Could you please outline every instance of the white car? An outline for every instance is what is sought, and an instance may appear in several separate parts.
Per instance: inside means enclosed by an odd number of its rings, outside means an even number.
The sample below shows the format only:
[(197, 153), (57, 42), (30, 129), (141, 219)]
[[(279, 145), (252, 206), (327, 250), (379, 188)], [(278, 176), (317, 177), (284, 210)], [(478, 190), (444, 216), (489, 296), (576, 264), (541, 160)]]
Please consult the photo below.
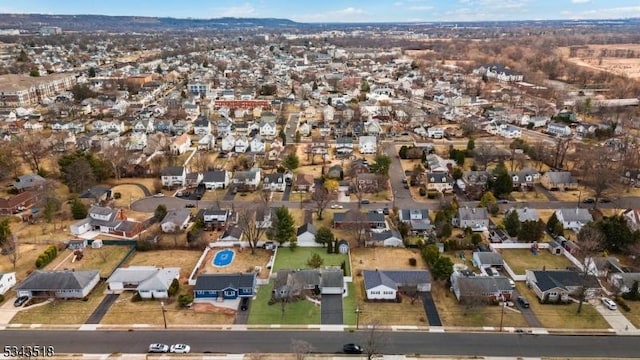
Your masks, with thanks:
[(158, 194), (154, 194), (153, 197), (159, 198), (164, 197), (164, 194), (162, 193), (156, 193)]
[(616, 310), (617, 308), (617, 306), (615, 302), (608, 298), (604, 297), (602, 298), (601, 299), (602, 303), (610, 310)]
[(172, 353), (189, 353), (190, 351), (190, 346), (185, 344), (173, 344), (172, 346), (171, 344), (170, 351)]
[(165, 344), (157, 343), (153, 343), (149, 345), (148, 352), (151, 353), (165, 353), (169, 351), (169, 346)]
[(339, 204), (333, 204), (332, 206), (331, 204), (331, 209), (343, 209), (343, 206)]

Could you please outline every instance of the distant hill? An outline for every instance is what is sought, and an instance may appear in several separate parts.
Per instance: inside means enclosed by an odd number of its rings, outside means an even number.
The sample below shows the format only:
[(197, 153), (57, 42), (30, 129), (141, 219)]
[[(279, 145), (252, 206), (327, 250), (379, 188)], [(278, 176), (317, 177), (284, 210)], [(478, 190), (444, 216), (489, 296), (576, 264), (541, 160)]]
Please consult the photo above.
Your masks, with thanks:
[(155, 17), (125, 16), (85, 15), (56, 15), (34, 14), (0, 14), (0, 29), (20, 29), (36, 31), (43, 26), (59, 26), (64, 31), (95, 31), (99, 30), (110, 31), (129, 31), (134, 32), (151, 31), (174, 30), (231, 28), (235, 29), (250, 28), (280, 28), (295, 27), (303, 25), (287, 19), (265, 18), (224, 18), (202, 19)]

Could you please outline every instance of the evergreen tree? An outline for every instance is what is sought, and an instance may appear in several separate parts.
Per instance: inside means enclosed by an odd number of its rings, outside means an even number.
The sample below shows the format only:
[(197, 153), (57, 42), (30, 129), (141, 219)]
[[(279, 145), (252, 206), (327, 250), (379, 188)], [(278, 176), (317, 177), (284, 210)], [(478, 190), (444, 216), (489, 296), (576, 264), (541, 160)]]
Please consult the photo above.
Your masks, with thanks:
[(72, 215), (75, 220), (78, 220), (86, 218), (88, 214), (88, 210), (85, 204), (81, 202), (78, 198), (74, 198), (71, 203), (71, 209)]
[(154, 212), (154, 219), (158, 222), (162, 221), (167, 214), (168, 211), (166, 205), (162, 204), (159, 204), (156, 208)]
[(545, 226), (544, 222), (541, 220), (535, 221), (529, 220), (522, 223), (519, 231), (517, 236), (519, 241), (527, 243), (537, 242), (541, 241), (544, 234)]
[(272, 227), (269, 233), (271, 239), (277, 241), (281, 245), (289, 241), (292, 245), (296, 240), (296, 232), (294, 220), (291, 214), (287, 208), (283, 206), (279, 207), (281, 208), (276, 209), (274, 222), (272, 220)]
[(315, 242), (321, 244), (329, 246), (331, 246), (335, 239), (333, 232), (328, 227), (324, 226), (322, 226), (317, 230), (315, 238)]
[(515, 210), (509, 211), (503, 220), (503, 225), (505, 229), (510, 236), (516, 236), (519, 232), (521, 228), (521, 223), (517, 211)]
[(555, 211), (551, 216), (547, 222), (547, 229), (552, 235), (557, 236), (563, 236), (564, 234), (564, 229), (562, 223), (560, 223), (557, 217)]

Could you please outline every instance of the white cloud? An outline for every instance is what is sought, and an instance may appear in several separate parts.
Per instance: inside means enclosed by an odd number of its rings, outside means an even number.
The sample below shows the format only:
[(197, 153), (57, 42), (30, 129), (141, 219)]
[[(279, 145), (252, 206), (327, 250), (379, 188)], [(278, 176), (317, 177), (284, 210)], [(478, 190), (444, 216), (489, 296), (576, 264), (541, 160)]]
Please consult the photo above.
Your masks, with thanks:
[(360, 21), (371, 20), (366, 17), (367, 12), (362, 9), (353, 7), (349, 7), (343, 9), (321, 13), (315, 14), (307, 14), (296, 16), (292, 16), (293, 19), (297, 21), (308, 22), (356, 22)]
[(574, 4), (583, 4), (591, 2), (591, 0), (572, 0), (570, 1)]
[(248, 17), (256, 15), (256, 10), (250, 3), (246, 3), (242, 5), (222, 8), (218, 8), (216, 17)]
[(435, 8), (432, 6), (424, 5), (422, 6), (412, 6), (408, 7), (409, 10), (416, 11), (427, 11), (432, 10)]

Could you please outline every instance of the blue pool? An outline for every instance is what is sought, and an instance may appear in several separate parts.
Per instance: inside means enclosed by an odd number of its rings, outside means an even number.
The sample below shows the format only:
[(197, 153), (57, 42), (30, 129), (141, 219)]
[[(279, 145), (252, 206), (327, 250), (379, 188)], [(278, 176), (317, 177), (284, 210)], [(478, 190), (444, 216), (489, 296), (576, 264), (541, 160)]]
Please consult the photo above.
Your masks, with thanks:
[(225, 250), (221, 250), (216, 253), (213, 259), (213, 265), (217, 267), (225, 267), (229, 265), (233, 260), (235, 254), (233, 250), (227, 249), (223, 249)]

